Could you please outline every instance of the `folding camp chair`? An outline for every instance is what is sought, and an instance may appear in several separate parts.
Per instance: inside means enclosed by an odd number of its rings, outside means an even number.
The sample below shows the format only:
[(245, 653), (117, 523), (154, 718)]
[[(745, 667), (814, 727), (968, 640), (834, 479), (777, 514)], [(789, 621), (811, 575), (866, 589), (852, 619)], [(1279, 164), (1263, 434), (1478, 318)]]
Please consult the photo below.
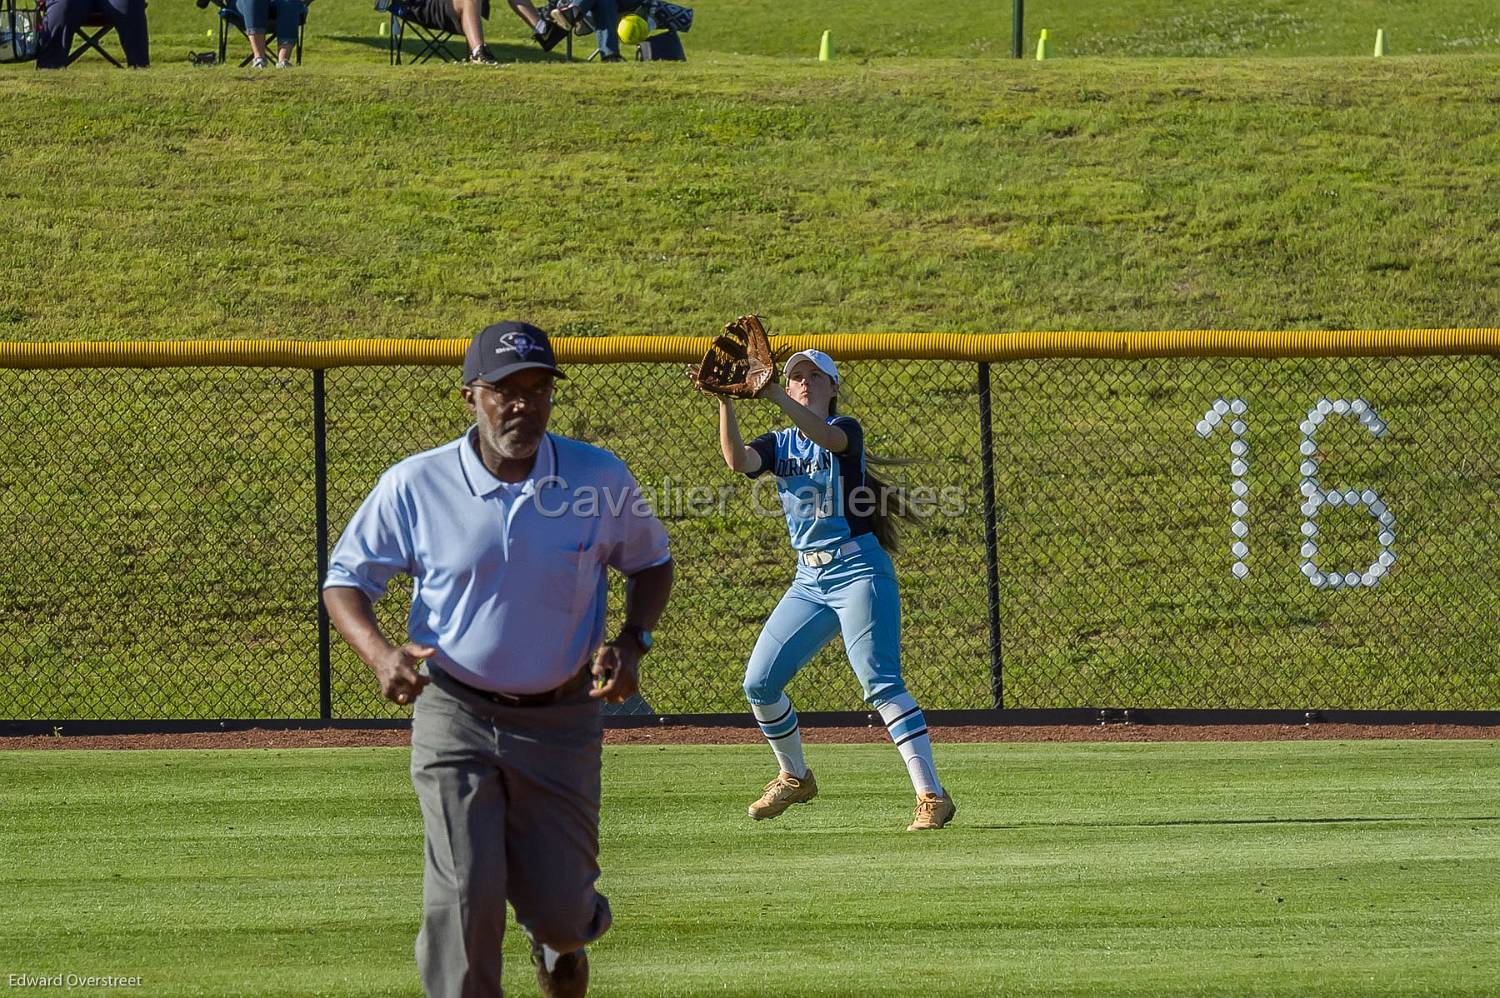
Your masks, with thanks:
[[(205, 9), (211, 4), (218, 8), (219, 23), (218, 42), (218, 62), (222, 66), (225, 62), (229, 33), (232, 28), (247, 36), (244, 20), (233, 0), (196, 0), (198, 6)], [(295, 64), (301, 66), (308, 9), (312, 0), (302, 0), (295, 50)], [(277, 16), (276, 5), (272, 4), (269, 8), (267, 37), (274, 40)], [(252, 61), (253, 55), (246, 55), (238, 65), (243, 68)]]
[[(63, 66), (71, 66), (91, 49), (117, 68), (124, 68), (122, 63), (102, 47), (101, 43), (107, 36), (115, 31), (115, 25), (110, 16), (102, 10), (94, 9), (84, 18), (74, 36), (74, 47), (66, 56)], [(47, 0), (37, 0), (37, 27), (42, 25), (46, 16)]]
[[(694, 11), (690, 8), (660, 0), (620, 0), (618, 7), (620, 15), (637, 14), (653, 26), (653, 34), (645, 41), (637, 44), (635, 58), (641, 61), (686, 60), (679, 33), (691, 29)], [(567, 32), (565, 55), (566, 61), (573, 61), (573, 35), (592, 35), (597, 27), (587, 14), (578, 19), (575, 29)], [(559, 7), (570, 6), (574, 0), (549, 0), (542, 11), (543, 18), (551, 21), (553, 11)], [(594, 61), (600, 54), (597, 48), (585, 61)]]
[(115, 30), (113, 21), (105, 14), (95, 12), (85, 18), (75, 36), (75, 47), (68, 55), (66, 65), (71, 66), (91, 48), (118, 69), (124, 65), (109, 52), (103, 48), (100, 42)]
[[(592, 36), (595, 30), (591, 20), (585, 16), (571, 29), (558, 27), (552, 30), (562, 30), (565, 37), (565, 59), (570, 62), (574, 60), (573, 42), (575, 33), (580, 36)], [(539, 11), (542, 21), (551, 24), (558, 24), (552, 15), (557, 8), (570, 5), (574, 0), (547, 0)], [(599, 56), (597, 49), (586, 60), (591, 61)], [(547, 51), (551, 51), (554, 44), (547, 46)]]
[(0, 63), (17, 63), (35, 60), (39, 45), (40, 15), (34, 6), (19, 7), (17, 0), (0, 0)]
[[(445, 62), (462, 62), (465, 58), (456, 56), (449, 50), (449, 43), (458, 33), (447, 25), (436, 25), (427, 20), (425, 9), (409, 0), (375, 0), (375, 10), (390, 13), (388, 54), (390, 65), (402, 65), (405, 35), (408, 28), (415, 37), (418, 51), (409, 61), (414, 65), (426, 62), (435, 55)], [(484, 0), (480, 18), (488, 19), (490, 12), (489, 0)]]

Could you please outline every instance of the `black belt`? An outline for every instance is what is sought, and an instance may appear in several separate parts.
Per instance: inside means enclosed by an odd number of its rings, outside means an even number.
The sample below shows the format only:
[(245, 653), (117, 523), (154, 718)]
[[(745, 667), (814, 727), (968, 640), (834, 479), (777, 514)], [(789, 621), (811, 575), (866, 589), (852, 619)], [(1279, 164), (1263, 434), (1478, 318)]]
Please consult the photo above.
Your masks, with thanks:
[(462, 689), (485, 700), (507, 707), (531, 707), (551, 705), (569, 697), (585, 688), (592, 678), (591, 663), (585, 663), (572, 677), (554, 689), (534, 694), (511, 694), (477, 688), (459, 680), (449, 673), (443, 672), (443, 677)]

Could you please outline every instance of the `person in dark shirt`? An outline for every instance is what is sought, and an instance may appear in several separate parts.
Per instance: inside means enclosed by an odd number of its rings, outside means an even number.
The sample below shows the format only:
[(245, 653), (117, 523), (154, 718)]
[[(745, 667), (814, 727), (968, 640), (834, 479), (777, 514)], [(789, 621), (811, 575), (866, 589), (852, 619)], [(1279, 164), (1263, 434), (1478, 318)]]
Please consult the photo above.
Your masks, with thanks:
[(74, 36), (91, 13), (101, 10), (112, 21), (129, 68), (147, 68), (150, 63), (145, 0), (49, 0), (45, 4), (37, 56), (37, 68), (42, 69), (60, 69), (66, 67)]

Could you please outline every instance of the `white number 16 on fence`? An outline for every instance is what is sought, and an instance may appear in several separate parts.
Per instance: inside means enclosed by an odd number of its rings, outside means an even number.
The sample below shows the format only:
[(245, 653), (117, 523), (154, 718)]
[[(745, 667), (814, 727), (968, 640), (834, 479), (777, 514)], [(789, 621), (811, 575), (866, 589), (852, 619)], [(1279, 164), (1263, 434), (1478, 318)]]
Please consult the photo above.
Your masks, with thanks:
[[(1364, 399), (1321, 399), (1314, 405), (1299, 426), (1302, 435), (1299, 447), (1303, 522), (1299, 528), (1303, 539), (1299, 552), (1301, 573), (1313, 587), (1330, 589), (1375, 587), (1395, 562), (1396, 517), (1374, 489), (1325, 489), (1319, 484), (1316, 435), (1321, 424), (1331, 415), (1354, 417), (1377, 438), (1385, 435), (1387, 425)], [(1247, 438), (1248, 404), (1243, 400), (1218, 398), (1195, 425), (1199, 435), (1206, 439), (1228, 416), (1233, 439), (1230, 446), (1231, 493), (1232, 575), (1243, 580), (1248, 574), (1248, 487), (1249, 450)], [(1361, 571), (1325, 571), (1317, 564), (1319, 527), (1316, 520), (1324, 506), (1362, 508), (1377, 522), (1379, 550), (1376, 559)]]

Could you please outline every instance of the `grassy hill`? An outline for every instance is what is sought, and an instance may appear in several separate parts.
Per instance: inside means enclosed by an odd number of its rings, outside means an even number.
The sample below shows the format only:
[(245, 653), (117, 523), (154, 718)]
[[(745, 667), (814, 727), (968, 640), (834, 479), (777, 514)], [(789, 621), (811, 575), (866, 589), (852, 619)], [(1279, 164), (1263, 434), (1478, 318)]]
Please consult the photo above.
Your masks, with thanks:
[[(768, 314), (776, 331), (1389, 327), (1495, 325), (1500, 309), (1499, 59), (1494, 55), (1285, 58), (1324, 49), (1283, 39), (1266, 59), (962, 59), (977, 36), (935, 19), (904, 54), (834, 25), (847, 58), (822, 66), (758, 27), (770, 6), (701, 10), (688, 64), (386, 68), (372, 16), (319, 8), (307, 67), (287, 74), (187, 67), (170, 54), (211, 18), (186, 5), (161, 10), (153, 71), (0, 69), (0, 98), (26, 138), (4, 145), (0, 214), (10, 229), (0, 294), (0, 338), (50, 340), (465, 335), (502, 315), (523, 315), (561, 334), (702, 333), (749, 308)], [(1491, 550), (1499, 447), (1488, 411), (1492, 363), (1388, 370), (1380, 365), (1011, 368), (998, 376), (1003, 568), (1014, 704), (1145, 703), (1493, 706)], [(172, 714), (190, 662), (206, 716), (274, 713), (307, 697), (312, 532), (305, 375), (6, 375), (0, 513), (8, 569), (0, 587), (17, 665), (41, 700), (17, 704), (26, 716), (109, 716), (100, 691), (126, 689), (142, 716)], [(1401, 586), (1325, 600), (1296, 575), (1295, 423), (1311, 398), (1358, 392), (1391, 412), (1394, 440), (1382, 451), (1351, 430), (1329, 478), (1378, 486), (1403, 516)], [(728, 517), (674, 523), (687, 581), (670, 631), (730, 622), (712, 641), (665, 646), (657, 667), (678, 669), (665, 709), (732, 708), (759, 607), (737, 580), (773, 601), (788, 572), (776, 524)], [(987, 703), (981, 528), (970, 517), (920, 541), (902, 564), (915, 681), (938, 707)], [(717, 484), (705, 409), (659, 370), (591, 374), (559, 410), (558, 428), (619, 447), (643, 475)], [(384, 463), (457, 432), (450, 373), (331, 377), (335, 530)], [(919, 370), (854, 368), (848, 389), (885, 450), (924, 459), (923, 476), (978, 492), (971, 370), (935, 365)], [(1252, 391), (1267, 439), (1253, 529), (1270, 570), (1230, 589), (1223, 442), (1199, 446), (1190, 429), (1214, 396)], [(1114, 22), (1080, 7), (1101, 53), (1217, 52), (1206, 28), (1154, 35), (1165, 21)], [(1404, 9), (1413, 28), (1486, 39), (1477, 7)], [(1362, 36), (1358, 6), (1257, 8), (1332, 25)], [(803, 706), (853, 707), (847, 673), (832, 652), (814, 670), (834, 691)], [(1344, 561), (1369, 553), (1368, 518), (1353, 517), (1325, 554)], [(357, 712), (375, 708), (359, 667), (344, 656), (339, 680)], [(1062, 54), (1073, 41), (1045, 4), (1031, 4), (1029, 24), (1050, 20)], [(832, 10), (896, 24), (893, 4)], [(992, 36), (1004, 50), (1007, 12), (995, 9)]]
[(0, 94), (28, 135), (5, 153), (8, 280), (0, 283), (0, 336), (28, 340), (217, 337), (450, 336), (518, 310), (563, 333), (702, 332), (753, 304), (789, 331), (1356, 327), (1489, 324), (1497, 313), (1500, 197), (1500, 64), (1494, 57), (1251, 61), (889, 61), (827, 65), (728, 57), (685, 65), (454, 67), (315, 66), (282, 75), (230, 70), (0, 72)]

